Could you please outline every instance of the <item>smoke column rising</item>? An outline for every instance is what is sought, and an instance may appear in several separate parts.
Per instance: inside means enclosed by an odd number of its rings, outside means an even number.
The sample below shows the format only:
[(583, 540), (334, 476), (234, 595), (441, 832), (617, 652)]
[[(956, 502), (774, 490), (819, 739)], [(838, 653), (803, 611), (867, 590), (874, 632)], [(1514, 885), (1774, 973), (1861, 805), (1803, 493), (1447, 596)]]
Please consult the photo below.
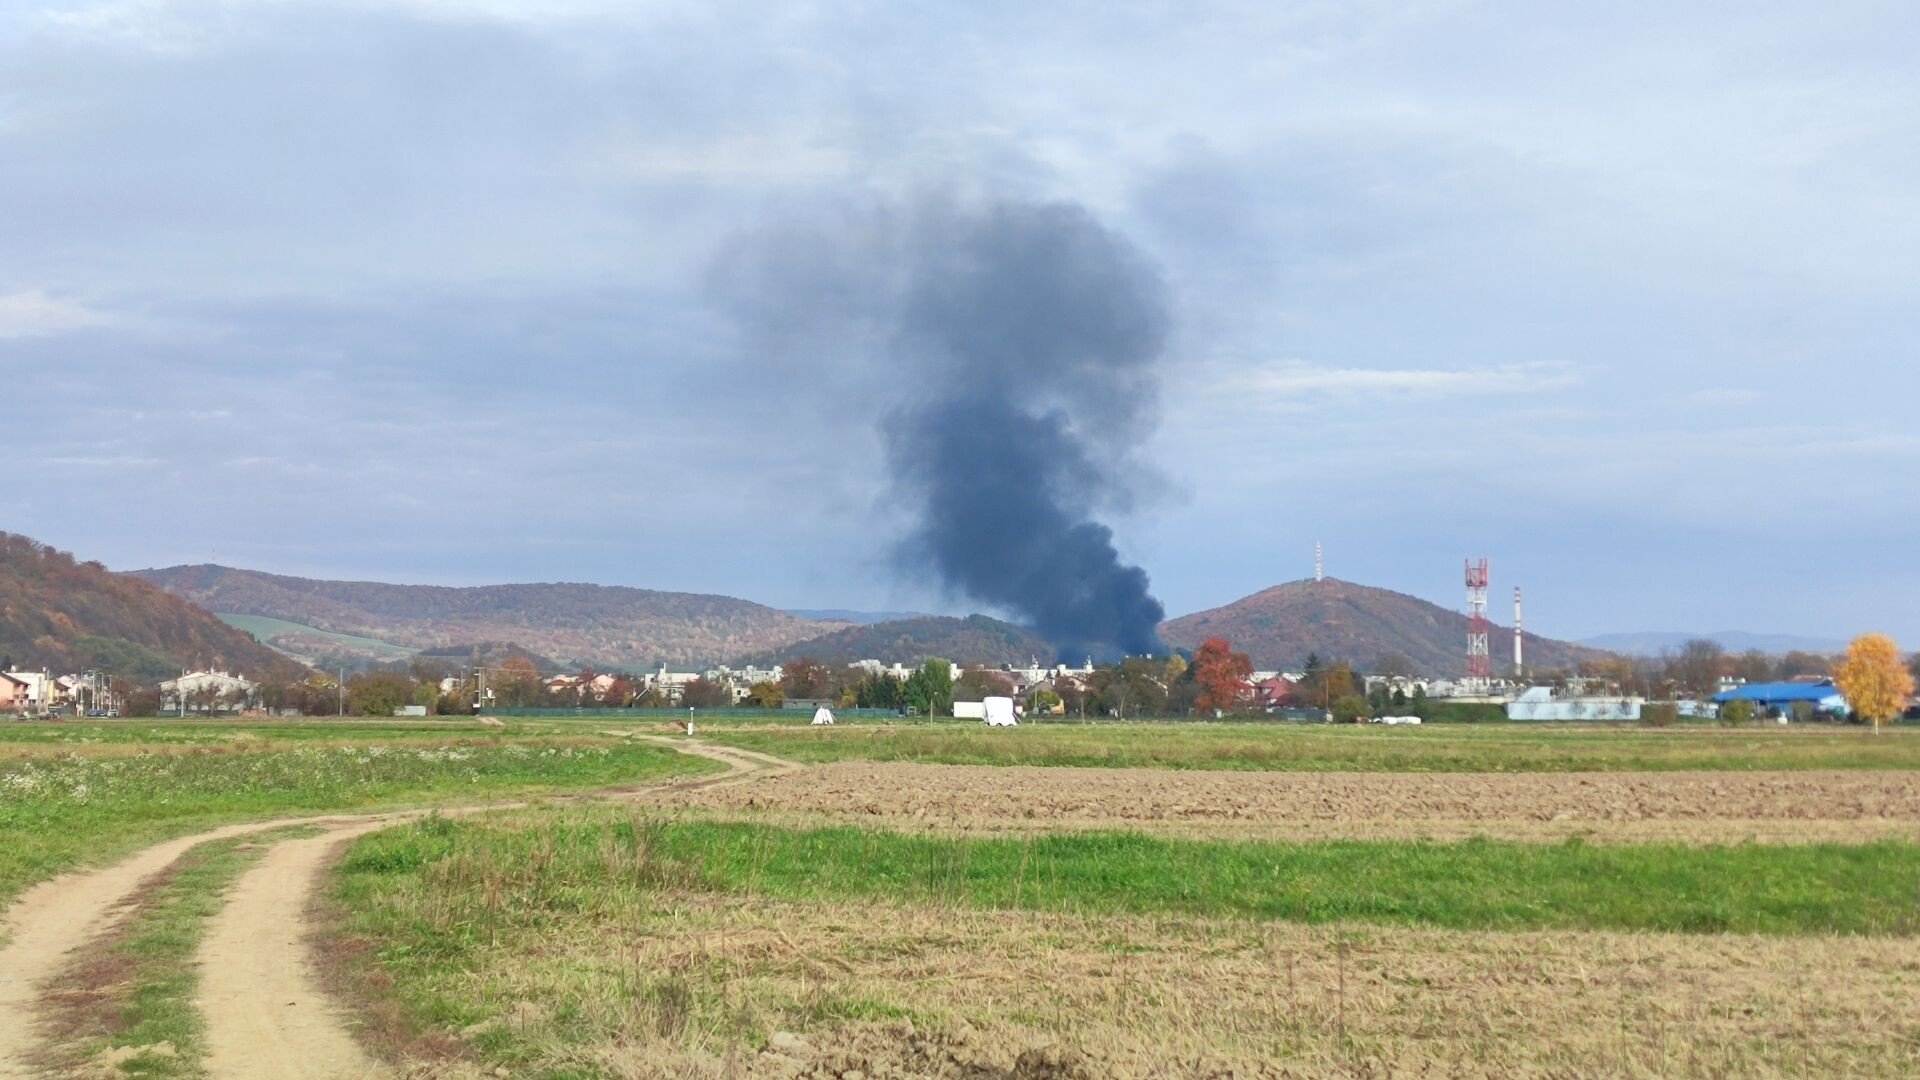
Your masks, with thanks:
[[(1093, 518), (1097, 509), (1125, 500), (1127, 454), (1152, 428), (1169, 317), (1165, 286), (1133, 246), (1073, 204), (998, 204), (970, 207), (926, 205), (878, 230), (852, 259), (843, 251), (796, 259), (791, 248), (759, 258), (758, 299), (793, 307), (794, 295), (773, 296), (784, 282), (813, 301), (824, 295), (849, 307), (885, 355), (881, 377), (890, 388), (881, 431), (897, 495), (915, 514), (901, 553), (910, 564), (930, 567), (949, 588), (1016, 617), (1059, 645), (1063, 657), (1163, 651), (1156, 629), (1164, 614), (1142, 569), (1121, 562), (1109, 529)], [(823, 285), (826, 276), (796, 271), (811, 262), (816, 269), (863, 265), (860, 282)]]

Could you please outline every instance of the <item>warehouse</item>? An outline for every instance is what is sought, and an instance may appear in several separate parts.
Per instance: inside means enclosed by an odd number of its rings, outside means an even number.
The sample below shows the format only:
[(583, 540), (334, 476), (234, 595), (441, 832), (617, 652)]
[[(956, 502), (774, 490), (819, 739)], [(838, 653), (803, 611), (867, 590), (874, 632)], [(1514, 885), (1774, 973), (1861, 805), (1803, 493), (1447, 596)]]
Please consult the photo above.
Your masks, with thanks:
[(1816, 711), (1835, 714), (1845, 714), (1850, 706), (1830, 679), (1814, 682), (1749, 683), (1715, 695), (1714, 702), (1719, 706), (1734, 701), (1748, 701), (1765, 711), (1789, 714), (1797, 703), (1804, 703)]

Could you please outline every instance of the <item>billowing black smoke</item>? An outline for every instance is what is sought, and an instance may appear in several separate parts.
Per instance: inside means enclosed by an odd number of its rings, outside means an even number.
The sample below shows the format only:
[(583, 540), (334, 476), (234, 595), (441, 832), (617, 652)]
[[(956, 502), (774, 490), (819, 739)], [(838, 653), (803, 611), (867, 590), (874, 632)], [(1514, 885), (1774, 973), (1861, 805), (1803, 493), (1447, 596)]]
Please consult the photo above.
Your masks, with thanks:
[[(901, 552), (911, 563), (931, 567), (950, 588), (1015, 616), (1058, 644), (1064, 657), (1162, 651), (1156, 628), (1164, 614), (1142, 569), (1124, 564), (1095, 512), (1125, 500), (1129, 452), (1152, 428), (1169, 316), (1165, 286), (1134, 248), (1079, 207), (1066, 204), (999, 204), (981, 208), (939, 204), (896, 218), (862, 246), (858, 316), (888, 358), (880, 376), (888, 385), (882, 432), (898, 498), (912, 510), (914, 523)], [(787, 277), (796, 265), (846, 266), (845, 251), (819, 260), (794, 259), (790, 246), (775, 261)], [(848, 284), (826, 285), (817, 277), (800, 286), (807, 291), (845, 294)]]

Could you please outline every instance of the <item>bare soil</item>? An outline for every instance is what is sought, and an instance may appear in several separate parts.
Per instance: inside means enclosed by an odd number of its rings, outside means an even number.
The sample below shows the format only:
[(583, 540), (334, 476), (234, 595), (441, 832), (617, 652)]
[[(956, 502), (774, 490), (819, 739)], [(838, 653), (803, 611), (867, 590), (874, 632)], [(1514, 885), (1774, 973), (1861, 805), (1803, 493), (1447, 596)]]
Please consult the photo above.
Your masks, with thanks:
[(1856, 842), (1889, 837), (1920, 838), (1920, 773), (1863, 771), (1567, 773), (1266, 773), (843, 762), (757, 779), (750, 784), (650, 795), (653, 801), (783, 817), (828, 817), (882, 822), (891, 827), (985, 830), (1100, 828), (1275, 839), (1489, 837), (1547, 841), (1579, 835), (1597, 842)]
[[(264, 822), (230, 826), (158, 844), (103, 870), (62, 875), (28, 890), (7, 912), (0, 928), (7, 944), (0, 948), (0, 1079), (35, 1076), (33, 1064), (41, 1038), (38, 1025), (42, 994), (68, 964), (82, 958), (82, 947), (113, 930), (152, 876), (166, 872), (189, 848), (206, 841), (264, 831), (284, 823)], [(56, 1030), (61, 1025), (56, 1017), (49, 1021)]]
[(307, 954), (306, 898), (316, 887), (330, 851), (350, 839), (387, 823), (376, 820), (330, 830), (322, 835), (279, 843), (237, 882), (220, 913), (213, 920), (198, 957), (202, 984), (197, 1002), (208, 1029), (206, 1069), (211, 1077), (301, 1078), (351, 1080), (384, 1074), (382, 1068), (361, 1050), (346, 1021), (320, 989)]

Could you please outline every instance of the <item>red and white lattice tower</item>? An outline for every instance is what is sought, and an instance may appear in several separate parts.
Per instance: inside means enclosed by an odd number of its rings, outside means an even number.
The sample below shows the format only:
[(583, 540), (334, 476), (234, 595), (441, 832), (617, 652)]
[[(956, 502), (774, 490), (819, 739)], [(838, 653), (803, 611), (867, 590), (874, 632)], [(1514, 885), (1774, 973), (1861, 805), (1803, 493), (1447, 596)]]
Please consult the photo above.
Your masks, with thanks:
[(1486, 616), (1489, 573), (1487, 558), (1469, 559), (1465, 562), (1465, 580), (1467, 592), (1469, 624), (1468, 629), (1466, 683), (1471, 687), (1482, 690), (1491, 689), (1492, 665), (1489, 644), (1490, 624)]

